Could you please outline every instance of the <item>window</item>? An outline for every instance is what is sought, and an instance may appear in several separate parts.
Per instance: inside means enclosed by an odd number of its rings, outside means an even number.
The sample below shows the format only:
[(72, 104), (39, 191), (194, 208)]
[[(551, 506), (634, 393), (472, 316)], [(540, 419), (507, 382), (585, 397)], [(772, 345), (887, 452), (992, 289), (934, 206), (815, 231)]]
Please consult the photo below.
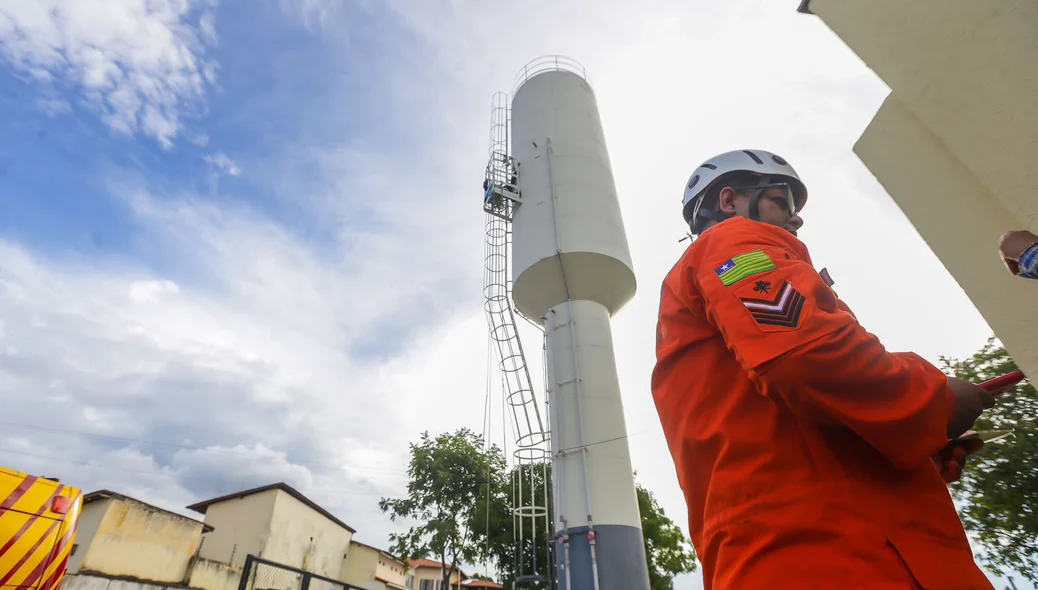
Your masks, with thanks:
[[(442, 584), (442, 581), (430, 580), (421, 580), (420, 583), (419, 590), (437, 590), (436, 586)], [(439, 584), (436, 582), (440, 582)]]

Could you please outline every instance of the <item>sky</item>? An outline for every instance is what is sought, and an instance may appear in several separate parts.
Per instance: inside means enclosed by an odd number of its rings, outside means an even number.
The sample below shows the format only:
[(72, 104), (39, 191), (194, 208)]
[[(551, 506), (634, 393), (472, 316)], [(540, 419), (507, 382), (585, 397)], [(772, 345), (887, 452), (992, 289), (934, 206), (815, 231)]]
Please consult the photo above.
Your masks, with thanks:
[[(180, 512), (197, 500), (275, 481), (288, 481), (357, 529), (356, 539), (383, 547), (399, 527), (377, 509), (379, 497), (399, 497), (405, 490), (408, 446), (424, 429), (436, 434), (465, 427), (481, 432), (488, 377), (487, 328), (482, 306), (483, 213), (480, 201), (493, 92), (510, 90), (522, 65), (543, 54), (562, 54), (584, 63), (596, 93), (639, 287), (636, 298), (613, 319), (614, 341), (634, 467), (670, 517), (685, 527), (686, 512), (649, 390), (659, 283), (685, 247), (680, 198), (690, 171), (709, 156), (732, 149), (757, 148), (779, 153), (794, 165), (812, 192), (801, 237), (864, 325), (893, 350), (914, 350), (930, 360), (968, 356), (991, 332), (970, 301), (851, 149), (888, 92), (885, 86), (819, 19), (795, 12), (797, 2), (768, 0), (635, 2), (578, 0), (483, 3), (442, 0), (107, 0), (0, 0), (0, 405), (0, 464), (90, 489), (107, 488)], [(924, 307), (906, 305), (890, 287), (923, 283), (945, 295)], [(703, 587), (695, 573), (676, 580), (678, 590)], [(508, 434), (494, 426), (488, 437), (511, 446)]]

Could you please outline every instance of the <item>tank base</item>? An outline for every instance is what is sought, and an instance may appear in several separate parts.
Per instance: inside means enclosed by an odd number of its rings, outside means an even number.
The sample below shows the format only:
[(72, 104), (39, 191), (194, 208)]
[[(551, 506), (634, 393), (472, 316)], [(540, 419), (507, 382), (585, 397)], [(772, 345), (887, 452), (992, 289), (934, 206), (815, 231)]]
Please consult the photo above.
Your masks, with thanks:
[[(598, 568), (599, 590), (650, 590), (642, 531), (638, 528), (621, 525), (595, 525), (596, 559)], [(571, 528), (555, 534), (558, 590), (595, 590), (589, 540), (587, 536), (588, 526)], [(569, 566), (571, 587), (567, 587), (565, 546), (558, 540), (567, 534), (569, 542)]]

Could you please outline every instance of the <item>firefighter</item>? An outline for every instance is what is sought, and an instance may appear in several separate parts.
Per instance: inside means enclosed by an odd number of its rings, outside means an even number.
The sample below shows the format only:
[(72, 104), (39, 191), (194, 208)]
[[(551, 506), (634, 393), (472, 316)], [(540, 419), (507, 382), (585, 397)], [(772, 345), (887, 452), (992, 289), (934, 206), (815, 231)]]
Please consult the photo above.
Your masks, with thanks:
[[(702, 563), (706, 590), (751, 590), (769, 588), (992, 589), (976, 563), (945, 483), (958, 477), (969, 449), (948, 441), (966, 432), (985, 408), (994, 404), (991, 394), (972, 384), (949, 377), (916, 354), (890, 352), (857, 322), (855, 316), (814, 269), (807, 248), (796, 237), (808, 191), (791, 166), (780, 156), (756, 149), (721, 153), (696, 169), (686, 185), (682, 213), (695, 239), (663, 281), (657, 329), (656, 362), (651, 381), (654, 400), (688, 507), (691, 537)], [(888, 284), (876, 277), (877, 291), (891, 292), (890, 305), (925, 305), (928, 299), (942, 296), (919, 285)]]

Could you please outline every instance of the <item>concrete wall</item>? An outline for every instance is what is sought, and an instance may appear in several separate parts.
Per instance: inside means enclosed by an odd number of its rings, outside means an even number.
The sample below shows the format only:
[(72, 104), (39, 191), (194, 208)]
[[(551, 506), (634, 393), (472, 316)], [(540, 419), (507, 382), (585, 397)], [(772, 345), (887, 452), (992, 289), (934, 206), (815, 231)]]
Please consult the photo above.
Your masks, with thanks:
[(390, 558), (380, 551), (377, 565), (376, 574), (376, 578), (380, 579), (399, 586), (404, 586), (406, 580), (405, 567), (404, 563)]
[(343, 562), (348, 556), (352, 532), (331, 521), (308, 506), (285, 492), (278, 490), (270, 523), (271, 534), (267, 540), (262, 557), (327, 577), (338, 578), (342, 573)]
[(140, 581), (121, 579), (116, 579), (88, 574), (73, 574), (64, 576), (60, 585), (60, 590), (170, 590), (174, 587), (178, 590), (185, 590), (181, 587), (162, 584), (157, 584)]
[(891, 89), (891, 94), (854, 150), (893, 198), (967, 294), (1026, 374), (1038, 375), (1038, 341), (1032, 337), (1038, 324), (1038, 284), (1009, 277), (997, 256), (997, 238), (1007, 230), (1028, 229), (1038, 234), (1038, 117), (1034, 113), (1038, 87), (1038, 2), (1019, 0), (987, 0), (983, 2), (947, 2), (943, 0), (812, 0), (810, 7)]
[(188, 582), (189, 587), (204, 590), (237, 590), (242, 572), (242, 568), (202, 558), (196, 558), (192, 564), (190, 576)]
[(1038, 285), (1009, 276), (997, 256), (997, 241), (1002, 232), (1019, 226), (1019, 220), (929, 132), (894, 95), (887, 100), (866, 132), (857, 144), (856, 151), (891, 195), (901, 195), (897, 202), (923, 238), (939, 257), (1025, 372), (1030, 375), (1038, 375), (1038, 343), (1033, 336), (1038, 330)]
[(350, 584), (370, 590), (386, 590), (387, 586), (386, 582), (401, 587), (405, 586), (406, 579), (404, 563), (389, 558), (382, 552), (374, 548), (351, 541), (349, 553), (343, 567), (342, 580)]
[(347, 583), (370, 590), (384, 590), (385, 584), (375, 580), (378, 562), (379, 551), (356, 543), (351, 543), (347, 559), (344, 561), (341, 579)]
[(67, 573), (72, 574), (78, 573), (84, 560), (88, 553), (93, 540), (100, 527), (106, 511), (113, 500), (103, 499), (83, 505), (77, 528), (75, 544), (75, 554), (70, 556), (67, 565)]
[(127, 577), (146, 581), (164, 583), (179, 583), (187, 578), (189, 564), (198, 547), (203, 525), (199, 522), (136, 502), (113, 499), (104, 501), (103, 517), (93, 536), (77, 570), (119, 577)]
[(241, 568), (244, 564), (246, 556), (252, 554), (270, 559), (276, 559), (267, 555), (266, 550), (271, 530), (272, 517), (277, 496), (280, 492), (276, 489), (211, 505), (206, 509), (205, 523), (215, 528), (204, 535), (198, 557), (231, 565)]

